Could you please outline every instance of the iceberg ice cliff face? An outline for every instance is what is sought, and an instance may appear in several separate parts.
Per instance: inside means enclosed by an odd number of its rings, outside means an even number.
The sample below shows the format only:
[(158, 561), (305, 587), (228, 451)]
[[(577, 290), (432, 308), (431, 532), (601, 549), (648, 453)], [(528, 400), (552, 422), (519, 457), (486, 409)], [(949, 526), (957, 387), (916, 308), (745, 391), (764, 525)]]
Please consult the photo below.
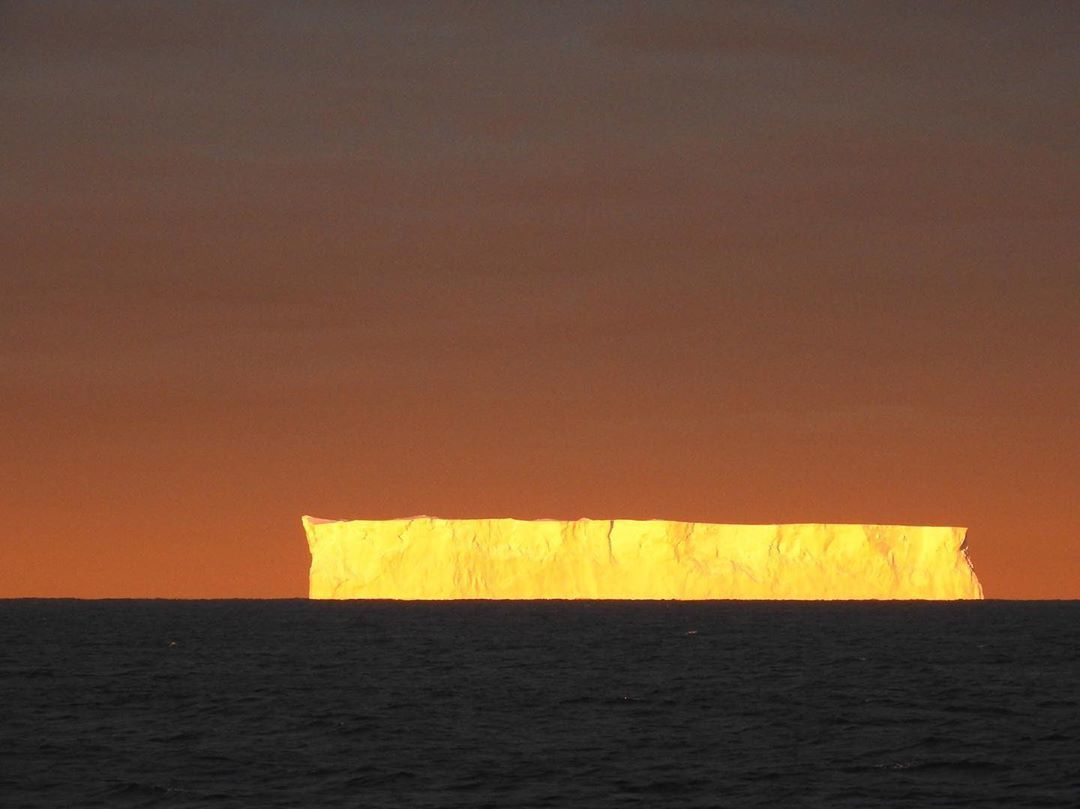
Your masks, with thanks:
[(652, 520), (550, 520), (410, 518), (406, 519), (336, 521), (302, 518), (312, 557), (309, 594), (312, 599), (808, 599), (981, 599), (984, 594), (966, 555), (965, 528), (830, 524), (732, 525)]

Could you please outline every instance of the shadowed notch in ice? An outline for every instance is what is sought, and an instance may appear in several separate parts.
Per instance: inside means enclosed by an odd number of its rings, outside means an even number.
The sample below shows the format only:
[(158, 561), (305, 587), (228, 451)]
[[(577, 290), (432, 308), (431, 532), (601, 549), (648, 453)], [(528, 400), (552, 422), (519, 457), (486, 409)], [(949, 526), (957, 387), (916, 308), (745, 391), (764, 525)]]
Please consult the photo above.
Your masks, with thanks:
[(967, 557), (965, 528), (834, 524), (732, 525), (654, 520), (582, 520), (446, 519), (422, 516), (402, 519), (337, 521), (303, 517), (312, 558), (309, 594), (313, 599), (667, 599), (690, 600), (721, 599), (982, 599), (982, 589)]

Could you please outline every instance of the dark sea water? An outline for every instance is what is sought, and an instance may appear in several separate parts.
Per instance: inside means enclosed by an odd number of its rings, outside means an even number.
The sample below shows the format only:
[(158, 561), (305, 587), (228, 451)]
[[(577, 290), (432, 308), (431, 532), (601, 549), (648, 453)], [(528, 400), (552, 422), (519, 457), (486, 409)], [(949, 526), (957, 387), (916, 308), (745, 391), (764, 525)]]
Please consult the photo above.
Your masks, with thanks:
[(1080, 807), (1080, 603), (837, 603), (494, 602), (418, 603), (0, 601), (0, 803), (1, 807), (540, 807)]

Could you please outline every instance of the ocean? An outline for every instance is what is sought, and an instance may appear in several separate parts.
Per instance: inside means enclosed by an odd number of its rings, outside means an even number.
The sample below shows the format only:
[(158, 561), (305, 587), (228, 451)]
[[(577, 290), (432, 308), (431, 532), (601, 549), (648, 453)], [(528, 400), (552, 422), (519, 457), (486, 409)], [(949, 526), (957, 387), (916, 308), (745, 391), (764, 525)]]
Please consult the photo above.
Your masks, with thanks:
[(0, 807), (35, 807), (995, 807), (1080, 807), (1080, 602), (846, 603), (738, 602), (546, 602), (60, 601), (0, 601)]

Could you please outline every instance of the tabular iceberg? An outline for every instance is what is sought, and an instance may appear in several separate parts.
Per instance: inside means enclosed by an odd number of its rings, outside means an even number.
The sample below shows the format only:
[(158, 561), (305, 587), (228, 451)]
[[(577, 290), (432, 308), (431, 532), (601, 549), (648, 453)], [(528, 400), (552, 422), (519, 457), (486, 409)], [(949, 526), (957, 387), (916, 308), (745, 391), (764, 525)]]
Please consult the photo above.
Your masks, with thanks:
[(489, 599), (805, 599), (981, 599), (984, 594), (966, 553), (966, 528), (836, 524), (734, 525), (654, 520), (551, 520), (410, 518), (387, 520), (326, 520), (302, 517), (312, 558), (309, 594), (312, 599), (391, 599), (414, 600)]

